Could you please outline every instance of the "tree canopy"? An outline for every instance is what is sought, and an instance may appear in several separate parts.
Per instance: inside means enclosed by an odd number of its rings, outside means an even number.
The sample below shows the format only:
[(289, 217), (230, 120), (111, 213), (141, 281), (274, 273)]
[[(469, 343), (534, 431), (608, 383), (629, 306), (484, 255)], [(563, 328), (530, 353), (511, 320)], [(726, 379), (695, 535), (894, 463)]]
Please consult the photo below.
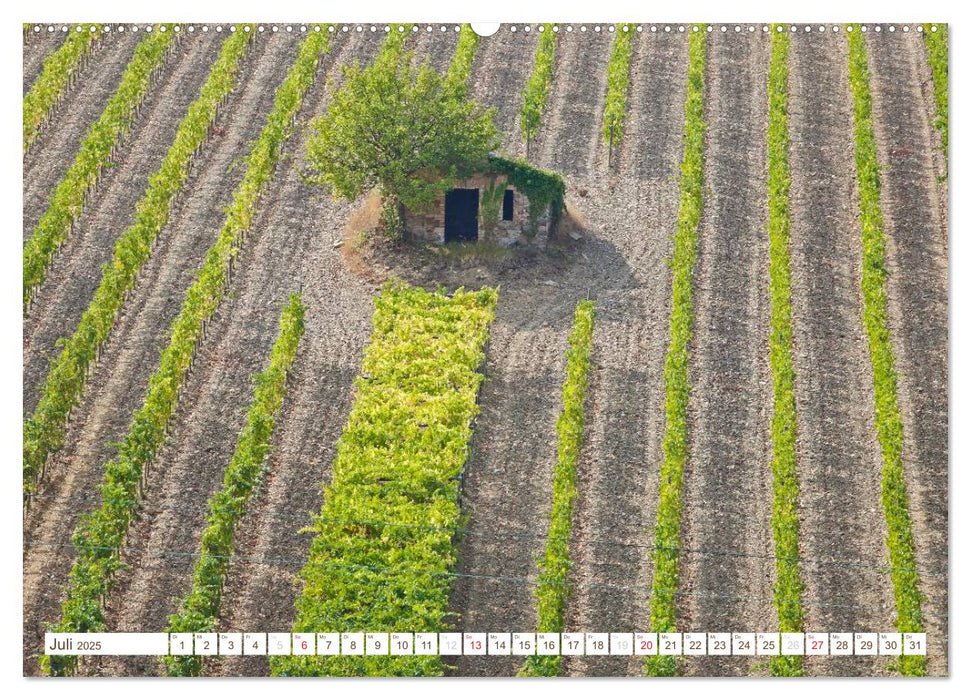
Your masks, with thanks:
[(402, 229), (402, 207), (418, 210), (426, 208), (457, 181), (472, 174), (499, 145), (499, 136), (493, 121), (494, 110), (487, 110), (468, 99), (464, 82), (444, 79), (426, 63), (417, 66), (412, 52), (383, 50), (369, 67), (353, 65), (344, 68), (344, 85), (332, 96), (327, 113), (315, 120), (308, 148), (309, 181), (331, 187), (335, 196), (352, 200), (376, 187), (382, 198), (382, 220), (389, 235), (399, 236)]

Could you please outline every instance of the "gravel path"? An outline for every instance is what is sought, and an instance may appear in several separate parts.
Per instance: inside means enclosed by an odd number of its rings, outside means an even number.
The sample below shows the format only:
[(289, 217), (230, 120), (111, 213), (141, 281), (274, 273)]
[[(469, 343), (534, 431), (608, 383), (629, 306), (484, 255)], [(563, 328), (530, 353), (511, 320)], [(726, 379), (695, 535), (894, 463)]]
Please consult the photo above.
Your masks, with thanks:
[(154, 87), (150, 98), (143, 107), (123, 148), (119, 149), (112, 168), (90, 200), (85, 213), (60, 251), (45, 281), (38, 290), (23, 323), (24, 349), (24, 410), (27, 415), (36, 408), (41, 384), (46, 376), (49, 362), (60, 352), (55, 346), (57, 339), (74, 333), (102, 278), (102, 268), (113, 258), (115, 241), (133, 222), (135, 207), (146, 191), (150, 176), (159, 168), (192, 101), (196, 98), (221, 47), (215, 36), (200, 35), (183, 40), (178, 49), (179, 54), (170, 61), (168, 74)]
[(24, 239), (28, 238), (46, 210), (50, 197), (74, 161), (81, 141), (93, 123), (99, 119), (108, 101), (116, 91), (141, 35), (113, 33), (104, 37), (85, 70), (79, 76), (72, 88), (65, 91), (55, 121), (44, 128), (25, 155), (23, 166), (23, 215)]
[(104, 462), (116, 453), (111, 445), (120, 441), (129, 429), (132, 412), (142, 403), (148, 379), (157, 367), (159, 354), (168, 342), (168, 332), (204, 254), (213, 241), (224, 219), (223, 209), (243, 175), (241, 167), (229, 172), (230, 165), (247, 151), (249, 143), (256, 137), (272, 107), (273, 94), (296, 54), (297, 42), (283, 35), (272, 35), (251, 49), (254, 68), (241, 90), (234, 94), (220, 120), (221, 135), (198, 161), (201, 167), (161, 235), (159, 246), (143, 271), (136, 289), (121, 313), (99, 363), (88, 382), (88, 389), (68, 428), (64, 449), (49, 467), (47, 481), (25, 523), (24, 584), (24, 612), (25, 656), (38, 647), (45, 621), (55, 619), (73, 554), (71, 548), (39, 546), (33, 542), (68, 543), (79, 516), (97, 503), (97, 489)]
[[(688, 551), (681, 555), (682, 588), (689, 593), (679, 601), (679, 628), (688, 631), (770, 631), (778, 629), (772, 602), (774, 575), (772, 534), (770, 524), (772, 497), (770, 423), (773, 398), (768, 355), (769, 311), (766, 169), (767, 89), (770, 37), (764, 33), (711, 33), (707, 54), (705, 201), (700, 227), (698, 260), (695, 273), (695, 319), (690, 368), (689, 431), (690, 457), (685, 469), (682, 544)], [(752, 658), (710, 656), (687, 659), (685, 673), (704, 676), (750, 675)]]
[(941, 236), (941, 212), (934, 157), (940, 136), (929, 120), (921, 98), (921, 59), (926, 50), (919, 34), (888, 33), (886, 26), (882, 33), (867, 36), (874, 92), (874, 120), (882, 178), (882, 204), (888, 240), (887, 258), (890, 275), (887, 283), (891, 330), (898, 373), (898, 386), (904, 431), (904, 462), (913, 523), (918, 568), (921, 572), (921, 592), (928, 598), (923, 606), (928, 634), (928, 672), (935, 675), (947, 675), (948, 551), (948, 281), (946, 248)]
[[(854, 162), (854, 129), (845, 36), (810, 34), (793, 36), (790, 57), (791, 200), (792, 212), (791, 244), (797, 416), (799, 421), (797, 455), (800, 478), (800, 551), (806, 560), (837, 560), (851, 565), (804, 564), (807, 631), (879, 631), (892, 629), (893, 598), (888, 574), (876, 568), (887, 564), (886, 525), (880, 498), (881, 453), (874, 426), (873, 378), (863, 324), (860, 279), (861, 250)], [(886, 663), (876, 657), (807, 657), (806, 668), (811, 675), (885, 675)]]

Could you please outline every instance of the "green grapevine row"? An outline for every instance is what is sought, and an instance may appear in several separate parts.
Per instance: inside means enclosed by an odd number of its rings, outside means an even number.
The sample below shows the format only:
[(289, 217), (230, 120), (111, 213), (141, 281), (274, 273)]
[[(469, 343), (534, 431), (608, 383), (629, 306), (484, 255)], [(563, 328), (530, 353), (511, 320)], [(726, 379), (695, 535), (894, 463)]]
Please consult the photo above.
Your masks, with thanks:
[[(919, 580), (915, 558), (911, 519), (902, 460), (903, 429), (897, 392), (897, 378), (890, 331), (888, 325), (884, 222), (880, 204), (880, 176), (872, 114), (872, 99), (866, 42), (858, 24), (848, 30), (850, 86), (854, 101), (855, 151), (863, 254), (861, 284), (863, 299), (863, 313), (873, 372), (876, 428), (883, 456), (882, 499), (888, 529), (887, 542), (890, 555), (891, 575), (897, 613), (896, 626), (900, 632), (923, 632)], [(899, 668), (904, 675), (926, 675), (926, 656), (902, 656)]]
[[(195, 564), (191, 590), (181, 603), (179, 612), (170, 617), (168, 632), (215, 632), (225, 578), (233, 552), (236, 525), (245, 512), (248, 500), (263, 474), (263, 466), (270, 448), (270, 443), (286, 389), (287, 374), (294, 361), (299, 343), (304, 331), (304, 308), (297, 294), (292, 294), (282, 314), (278, 336), (270, 355), (268, 368), (254, 377), (255, 395), (249, 409), (246, 425), (240, 434), (234, 454), (224, 474), (223, 487), (209, 499), (207, 525), (201, 536), (200, 555)], [(165, 661), (169, 675), (198, 676), (202, 669), (202, 656), (168, 656)]]
[[(672, 307), (670, 321), (670, 344), (665, 362), (666, 422), (663, 440), (663, 462), (661, 467), (655, 545), (653, 592), (650, 603), (651, 630), (655, 632), (675, 632), (677, 613), (675, 595), (678, 585), (683, 473), (688, 454), (687, 415), (689, 393), (688, 370), (690, 344), (693, 332), (693, 276), (697, 254), (698, 226), (703, 204), (703, 180), (705, 124), (704, 118), (706, 38), (705, 31), (691, 32), (689, 40), (688, 86), (685, 109), (684, 152), (681, 168), (680, 210), (674, 240), (672, 267)], [(647, 657), (646, 668), (649, 675), (675, 675), (678, 666), (672, 656)]]
[[(804, 609), (802, 603), (803, 586), (799, 566), (799, 484), (797, 466), (796, 439), (798, 430), (795, 396), (795, 371), (793, 358), (792, 281), (790, 262), (790, 208), (789, 193), (791, 180), (789, 162), (789, 59), (790, 31), (780, 31), (774, 26), (768, 79), (768, 183), (769, 287), (771, 307), (769, 346), (774, 396), (771, 431), (772, 449), (773, 506), (771, 519), (776, 559), (775, 603), (781, 632), (803, 632)], [(783, 655), (772, 658), (771, 669), (775, 676), (798, 676), (803, 674), (802, 656)]]
[[(563, 390), (563, 409), (557, 421), (558, 447), (558, 460), (554, 470), (551, 518), (546, 547), (539, 563), (539, 583), (536, 593), (538, 605), (538, 632), (562, 632), (570, 590), (568, 578), (572, 563), (569, 543), (574, 501), (576, 495), (577, 467), (583, 435), (584, 405), (587, 391), (594, 320), (594, 303), (585, 299), (576, 306), (574, 327), (570, 337), (567, 364), (567, 375)], [(525, 676), (560, 676), (562, 656), (530, 656), (519, 675)]]
[(538, 46), (536, 51), (533, 71), (524, 93), (524, 102), (521, 112), (520, 124), (522, 136), (528, 145), (537, 135), (542, 114), (547, 103), (553, 77), (555, 64), (555, 54), (558, 34), (553, 31), (553, 25), (546, 23), (540, 36)]
[(474, 32), (469, 24), (463, 24), (461, 30), (459, 41), (446, 75), (446, 80), (449, 84), (463, 86), (467, 84), (470, 75), (475, 53), (479, 44), (479, 36)]
[[(946, 23), (938, 24), (925, 24), (923, 33), (928, 52), (934, 87), (934, 93), (937, 112), (934, 124), (941, 134), (941, 148), (943, 152), (946, 165), (948, 161), (948, 125), (949, 105), (948, 68), (949, 64), (948, 27)], [(936, 31), (932, 31), (931, 27), (936, 27)]]
[(411, 24), (392, 24), (387, 37), (382, 43), (380, 51), (381, 53), (402, 51), (409, 36), (413, 33), (412, 30), (415, 25)]
[(635, 34), (635, 26), (630, 24), (618, 24), (613, 49), (607, 67), (607, 91), (604, 116), (603, 132), (604, 138), (611, 147), (623, 139), (624, 121), (626, 117), (630, 79), (630, 66), (633, 50), (633, 41)]
[[(497, 290), (458, 291), (452, 296), (395, 283), (387, 285), (376, 301), (373, 332), (356, 385), (356, 400), (340, 439), (319, 519), (311, 528), (315, 534), (308, 561), (300, 575), (304, 586), (297, 599), (295, 631), (445, 630), (451, 579), (439, 572), (454, 570), (457, 552), (451, 536), (459, 524), (459, 478), (466, 461), (482, 376), (479, 371), (497, 298)], [(272, 674), (287, 676), (336, 676), (441, 675), (444, 668), (439, 656), (271, 657)]]
[(37, 137), (43, 123), (63, 93), (80, 71), (96, 40), (101, 38), (102, 31), (99, 25), (77, 25), (82, 31), (70, 31), (63, 44), (55, 51), (45, 58), (41, 73), (23, 99), (23, 148), (25, 152)]

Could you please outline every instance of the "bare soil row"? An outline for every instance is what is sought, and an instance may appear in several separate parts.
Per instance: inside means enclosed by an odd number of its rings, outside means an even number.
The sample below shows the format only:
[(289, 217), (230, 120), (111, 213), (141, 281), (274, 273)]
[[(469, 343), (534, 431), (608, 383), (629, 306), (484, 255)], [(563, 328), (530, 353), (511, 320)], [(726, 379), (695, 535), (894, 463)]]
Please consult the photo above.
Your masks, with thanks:
[[(771, 38), (764, 34), (727, 34), (711, 33), (707, 46), (705, 197), (700, 229), (695, 289), (695, 327), (690, 378), (692, 389), (689, 406), (690, 456), (684, 473), (683, 552), (681, 559), (682, 617), (678, 627), (689, 630), (770, 632), (779, 628), (773, 608), (774, 546), (770, 524), (772, 496), (770, 424), (773, 398), (768, 345), (769, 321), (767, 211), (767, 81)], [(705, 676), (750, 675), (752, 659), (709, 656), (686, 660), (685, 673)]]
[[(578, 506), (574, 518), (574, 602), (567, 618), (568, 629), (647, 629), (652, 572), (652, 550), (664, 411), (663, 363), (668, 340), (671, 286), (666, 260), (671, 254), (671, 224), (677, 217), (679, 195), (676, 174), (682, 148), (687, 47), (683, 37), (645, 34), (635, 40), (625, 137), (607, 170), (607, 151), (602, 135), (602, 114), (606, 87), (602, 73), (577, 66), (591, 77), (600, 74), (596, 93), (586, 96), (596, 107), (588, 117), (587, 159), (573, 201), (591, 232), (579, 248), (592, 279), (587, 283), (597, 311), (592, 353), (594, 367), (584, 448), (581, 453)], [(567, 659), (566, 672), (575, 676), (642, 675), (639, 658), (582, 657)], [(613, 37), (604, 36), (591, 63), (606, 65)]]
[[(892, 630), (893, 601), (889, 576), (878, 568), (889, 560), (885, 541), (886, 525), (880, 498), (881, 453), (874, 426), (873, 377), (863, 323), (860, 281), (861, 247), (853, 154), (854, 124), (848, 81), (846, 38), (815, 33), (793, 39), (790, 55), (791, 204), (792, 212), (791, 246), (797, 415), (799, 423), (797, 462), (800, 475), (800, 552), (811, 564), (802, 568), (806, 589), (806, 629), (831, 631)], [(860, 656), (807, 659), (807, 671), (814, 675), (878, 675), (885, 672), (878, 658)]]

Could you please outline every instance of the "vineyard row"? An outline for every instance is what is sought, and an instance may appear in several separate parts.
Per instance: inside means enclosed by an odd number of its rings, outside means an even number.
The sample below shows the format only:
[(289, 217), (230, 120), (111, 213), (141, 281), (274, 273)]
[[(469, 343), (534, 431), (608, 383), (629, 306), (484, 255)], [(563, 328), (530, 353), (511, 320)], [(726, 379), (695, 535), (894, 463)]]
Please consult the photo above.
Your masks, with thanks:
[[(311, 545), (309, 559), (299, 575), (303, 587), (296, 600), (295, 633), (327, 629), (346, 631), (401, 628), (443, 631), (447, 626), (451, 578), (438, 572), (455, 570), (457, 551), (449, 529), (459, 525), (459, 479), (466, 461), (482, 376), (479, 372), (498, 294), (488, 287), (476, 292), (458, 290), (453, 296), (398, 284), (388, 284), (375, 301), (372, 337), (355, 384), (355, 402), (340, 439)], [(331, 676), (442, 675), (444, 667), (440, 657), (272, 657), (271, 673), (286, 676)], [(404, 526), (361, 525), (352, 521), (393, 521)]]
[(542, 114), (547, 103), (553, 79), (558, 34), (554, 32), (551, 24), (541, 25), (541, 32), (534, 60), (533, 70), (523, 94), (524, 103), (521, 109), (520, 124), (522, 136), (528, 147), (537, 135)]
[[(216, 632), (225, 579), (233, 555), (236, 526), (245, 513), (250, 496), (261, 478), (277, 419), (285, 395), (287, 376), (296, 356), (299, 342), (303, 334), (305, 309), (298, 294), (293, 293), (282, 314), (277, 339), (271, 351), (267, 369), (254, 377), (254, 398), (248, 410), (246, 425), (239, 435), (236, 449), (224, 475), (223, 487), (210, 498), (208, 505), (207, 524), (202, 533), (199, 555), (194, 565), (192, 587), (182, 601), (178, 612), (170, 617), (167, 632)], [(168, 674), (175, 676), (198, 676), (202, 669), (202, 656), (167, 656), (165, 662)]]
[[(664, 368), (666, 421), (663, 438), (663, 462), (661, 466), (655, 540), (653, 591), (650, 602), (651, 632), (672, 632), (676, 630), (677, 612), (675, 599), (679, 578), (679, 556), (684, 468), (688, 455), (687, 415), (689, 392), (688, 373), (689, 353), (693, 330), (693, 277), (698, 245), (698, 227), (703, 204), (705, 122), (704, 117), (706, 38), (705, 32), (693, 32), (689, 39), (688, 83), (685, 110), (684, 153), (681, 168), (680, 204), (672, 262), (672, 305), (670, 321), (670, 342)], [(646, 660), (647, 675), (670, 676), (677, 672), (675, 657), (663, 655)]]
[[(770, 316), (769, 357), (774, 395), (771, 430), (772, 453), (771, 464), (773, 500), (771, 521), (776, 558), (775, 563), (776, 582), (774, 600), (781, 631), (794, 633), (803, 631), (804, 611), (802, 602), (803, 586), (799, 565), (799, 482), (797, 466), (797, 437), (798, 425), (795, 394), (795, 368), (793, 355), (792, 276), (790, 257), (790, 191), (791, 177), (789, 161), (789, 33), (773, 29), (768, 86), (768, 211)], [(771, 672), (777, 676), (799, 676), (803, 674), (802, 656), (780, 655), (770, 662)]]
[(39, 135), (41, 128), (66, 90), (72, 86), (77, 76), (81, 71), (97, 40), (101, 39), (102, 31), (98, 25), (80, 26), (81, 31), (71, 31), (61, 46), (44, 59), (40, 76), (36, 79), (23, 99), (23, 147), (24, 153)]
[[(567, 581), (573, 563), (570, 551), (570, 532), (577, 489), (577, 471), (583, 435), (584, 419), (584, 408), (587, 392), (594, 321), (594, 303), (584, 299), (576, 306), (573, 330), (569, 339), (566, 375), (563, 391), (563, 408), (557, 421), (558, 457), (553, 473), (551, 516), (546, 546), (539, 561), (538, 586), (535, 591), (538, 610), (538, 632), (564, 632), (566, 611), (571, 589)], [(562, 673), (562, 656), (530, 656), (519, 674), (523, 676), (556, 676)]]
[[(873, 374), (876, 430), (883, 457), (882, 484), (882, 500), (887, 522), (887, 543), (890, 557), (891, 575), (897, 614), (896, 625), (900, 632), (924, 632), (910, 512), (902, 461), (903, 429), (899, 405), (896, 368), (888, 322), (884, 220), (880, 203), (881, 186), (872, 111), (872, 98), (866, 41), (861, 31), (848, 32), (850, 87), (854, 102), (855, 156), (863, 255), (861, 282), (864, 324), (866, 331)], [(902, 675), (926, 675), (926, 657), (904, 657), (899, 664)]]

